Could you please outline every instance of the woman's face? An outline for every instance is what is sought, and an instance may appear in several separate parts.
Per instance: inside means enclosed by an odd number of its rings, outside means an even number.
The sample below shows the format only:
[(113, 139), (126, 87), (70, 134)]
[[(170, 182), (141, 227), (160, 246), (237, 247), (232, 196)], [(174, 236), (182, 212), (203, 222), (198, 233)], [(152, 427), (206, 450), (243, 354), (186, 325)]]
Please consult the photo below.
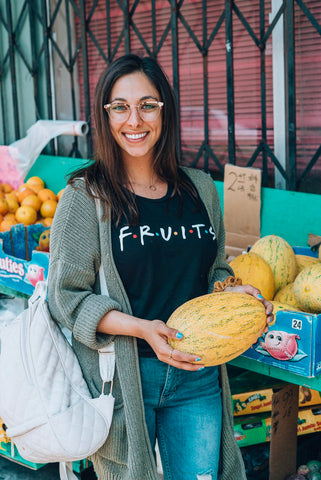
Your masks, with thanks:
[[(142, 121), (137, 108), (131, 108), (129, 117), (124, 121), (114, 121), (109, 116), (109, 121), (112, 134), (115, 140), (121, 149), (123, 158), (125, 162), (134, 158), (139, 158), (151, 161), (152, 159), (154, 147), (160, 137), (162, 128), (162, 116), (161, 112), (155, 120)], [(121, 102), (131, 105), (137, 105), (148, 100), (155, 101), (160, 101), (159, 94), (157, 90), (145, 74), (141, 72), (133, 72), (135, 73), (125, 75), (116, 81), (112, 89), (109, 103)]]

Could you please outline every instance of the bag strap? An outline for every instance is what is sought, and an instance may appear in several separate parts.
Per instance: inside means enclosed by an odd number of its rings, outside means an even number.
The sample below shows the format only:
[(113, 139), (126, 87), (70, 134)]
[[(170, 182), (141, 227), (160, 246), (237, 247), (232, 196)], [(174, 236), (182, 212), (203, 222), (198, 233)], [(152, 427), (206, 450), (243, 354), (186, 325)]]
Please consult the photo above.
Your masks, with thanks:
[[(115, 358), (114, 341), (112, 343), (98, 350), (99, 356), (99, 364), (100, 374), (103, 381), (101, 394), (105, 393), (104, 392), (105, 383), (111, 382), (110, 390), (110, 394), (112, 393), (113, 381), (115, 366)], [(99, 269), (100, 290), (102, 295), (108, 295), (108, 289), (104, 272), (102, 262)], [(95, 197), (95, 202), (98, 221), (98, 226), (100, 221), (101, 215), (101, 203), (99, 199)]]
[(72, 462), (60, 462), (59, 465), (59, 470), (60, 480), (78, 480), (78, 478), (73, 471), (73, 469)]

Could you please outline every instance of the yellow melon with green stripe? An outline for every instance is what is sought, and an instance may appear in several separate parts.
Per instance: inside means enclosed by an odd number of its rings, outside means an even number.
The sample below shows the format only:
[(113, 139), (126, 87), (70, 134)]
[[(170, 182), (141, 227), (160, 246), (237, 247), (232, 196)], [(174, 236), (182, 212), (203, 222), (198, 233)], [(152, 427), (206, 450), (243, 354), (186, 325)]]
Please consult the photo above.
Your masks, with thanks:
[(241, 278), (243, 285), (250, 284), (254, 286), (260, 290), (263, 297), (269, 300), (273, 299), (275, 291), (274, 278), (272, 270), (266, 261), (255, 252), (249, 251), (249, 252), (239, 255), (230, 261), (230, 265), (234, 271), (235, 277)]
[(184, 335), (182, 340), (169, 339), (169, 344), (175, 349), (188, 353), (197, 355), (201, 357), (201, 363), (207, 366), (219, 365), (227, 362), (240, 355), (254, 344), (262, 333), (266, 325), (266, 319), (265, 308), (261, 302), (251, 295), (239, 292), (219, 292), (198, 297), (187, 302), (176, 309), (167, 322), (167, 326), (174, 328)]
[(252, 246), (251, 251), (261, 256), (270, 266), (274, 275), (275, 287), (275, 292), (276, 292), (289, 283), (293, 282), (296, 276), (297, 270), (295, 254), (292, 248), (286, 240), (276, 235), (268, 235), (261, 238)]
[(297, 274), (299, 274), (305, 267), (319, 263), (320, 261), (318, 258), (306, 255), (297, 254), (295, 255), (297, 266)]
[(296, 308), (300, 308), (299, 304), (295, 298), (293, 289), (294, 285), (294, 282), (291, 282), (279, 290), (275, 295), (273, 300), (284, 304), (291, 305)]
[(298, 274), (294, 282), (294, 295), (296, 299), (302, 310), (307, 312), (314, 313), (321, 313), (321, 261), (319, 263), (305, 268)]
[(279, 311), (294, 311), (298, 312), (302, 311), (299, 307), (295, 307), (292, 305), (291, 305), (273, 300), (271, 300), (271, 302), (273, 306), (273, 313), (274, 317), (273, 321), (269, 323), (269, 327), (275, 324), (276, 320), (276, 316)]

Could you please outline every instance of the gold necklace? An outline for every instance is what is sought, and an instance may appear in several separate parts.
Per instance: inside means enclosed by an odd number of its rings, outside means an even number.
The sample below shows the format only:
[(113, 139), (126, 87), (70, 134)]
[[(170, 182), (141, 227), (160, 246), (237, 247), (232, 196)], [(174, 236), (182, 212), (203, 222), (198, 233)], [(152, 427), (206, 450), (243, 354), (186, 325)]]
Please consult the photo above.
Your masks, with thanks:
[(148, 185), (146, 185), (133, 181), (129, 180), (129, 185), (131, 185), (133, 187), (135, 185), (142, 188), (151, 190), (152, 191), (156, 191), (157, 189), (157, 185), (156, 187), (157, 179), (155, 182)]

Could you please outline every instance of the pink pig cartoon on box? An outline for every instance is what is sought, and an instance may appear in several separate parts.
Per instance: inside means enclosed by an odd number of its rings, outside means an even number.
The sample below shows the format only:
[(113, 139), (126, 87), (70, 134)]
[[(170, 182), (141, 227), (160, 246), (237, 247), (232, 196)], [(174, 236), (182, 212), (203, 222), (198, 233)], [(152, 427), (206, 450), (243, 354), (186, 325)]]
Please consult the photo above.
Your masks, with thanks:
[(42, 281), (45, 279), (44, 276), (44, 267), (42, 267), (36, 264), (31, 264), (28, 266), (28, 270), (26, 276), (26, 277), (34, 287), (37, 283), (38, 281)]
[(296, 334), (291, 334), (283, 331), (273, 330), (267, 332), (263, 341), (260, 342), (260, 346), (266, 351), (274, 358), (278, 360), (290, 360), (297, 354), (298, 350), (298, 345), (297, 341), (301, 338)]

